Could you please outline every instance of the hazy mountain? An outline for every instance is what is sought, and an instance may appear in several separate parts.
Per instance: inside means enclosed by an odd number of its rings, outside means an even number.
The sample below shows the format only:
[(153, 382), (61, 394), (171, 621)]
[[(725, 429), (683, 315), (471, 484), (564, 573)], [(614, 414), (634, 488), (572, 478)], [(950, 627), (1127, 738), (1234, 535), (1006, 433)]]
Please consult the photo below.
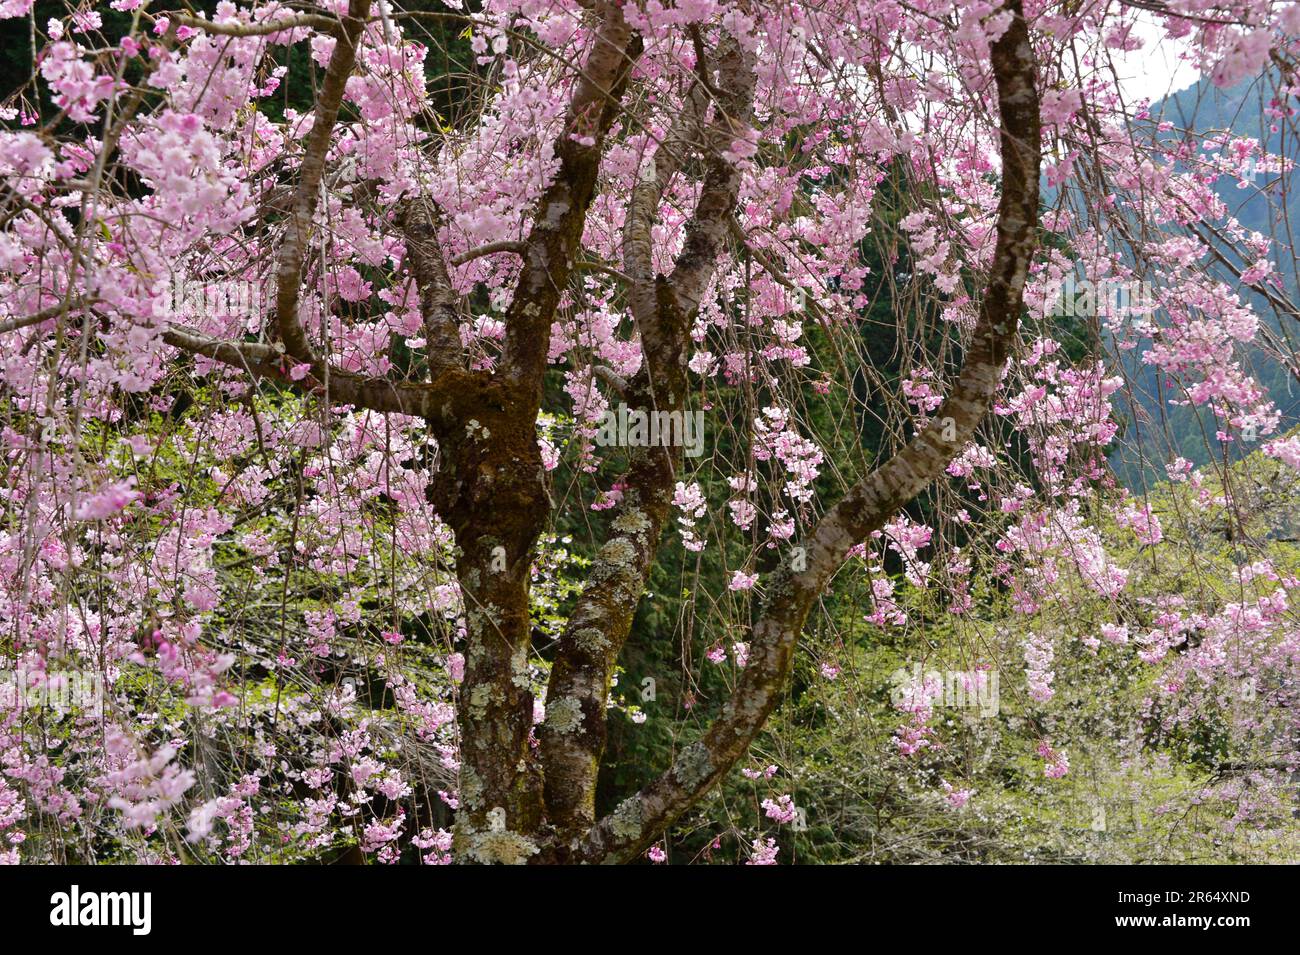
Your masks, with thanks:
[[(1123, 408), (1126, 428), (1110, 461), (1124, 482), (1135, 489), (1164, 476), (1164, 464), (1176, 454), (1203, 465), (1218, 446), (1215, 421), (1205, 410), (1171, 405), (1185, 396), (1167, 390), (1160, 374), (1151, 366), (1141, 364), (1140, 349), (1126, 353), (1125, 370), (1138, 408)], [(1261, 141), (1267, 152), (1294, 160), (1300, 158), (1300, 145), (1288, 127), (1277, 127), (1267, 113), (1276, 77), (1267, 76), (1227, 89), (1216, 88), (1207, 78), (1151, 106), (1152, 120), (1172, 123), (1173, 129), (1158, 134), (1172, 145), (1188, 135), (1200, 140), (1208, 133), (1219, 130)], [(1291, 250), (1295, 245), (1292, 234), (1300, 234), (1300, 196), (1284, 188), (1285, 178), (1249, 163), (1242, 171), (1246, 187), (1224, 176), (1215, 191), (1244, 227), (1274, 238), (1274, 258), (1289, 298), (1297, 301), (1298, 278)], [(1283, 430), (1300, 423), (1300, 392), (1288, 371), (1256, 350), (1245, 358), (1283, 413)], [(1300, 342), (1300, 324), (1290, 316), (1279, 317), (1264, 296), (1243, 288), (1239, 292), (1259, 313), (1264, 324), (1285, 338)], [(1258, 443), (1220, 449), (1232, 461), (1258, 447)], [(1235, 287), (1236, 279), (1224, 268), (1218, 274)]]

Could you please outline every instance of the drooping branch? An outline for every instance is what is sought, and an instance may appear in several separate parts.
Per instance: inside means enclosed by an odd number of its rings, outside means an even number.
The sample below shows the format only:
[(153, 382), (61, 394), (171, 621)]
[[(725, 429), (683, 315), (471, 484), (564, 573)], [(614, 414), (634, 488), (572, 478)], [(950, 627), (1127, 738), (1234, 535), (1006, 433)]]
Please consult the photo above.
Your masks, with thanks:
[(1035, 57), (1019, 0), (1008, 0), (1014, 19), (992, 48), (992, 66), (1001, 115), (1002, 191), (998, 211), (995, 252), (978, 320), (957, 381), (930, 424), (901, 451), (854, 486), (819, 523), (768, 584), (766, 604), (751, 633), (749, 659), (732, 696), (704, 736), (681, 752), (671, 768), (589, 831), (575, 853), (578, 861), (617, 862), (632, 858), (709, 790), (742, 756), (777, 703), (791, 668), (795, 646), (812, 607), (853, 546), (864, 540), (937, 476), (970, 439), (990, 406), (1018, 326), (1026, 277), (1035, 247), (1041, 149)]
[[(803, 295), (807, 291), (796, 282), (761, 248), (757, 246), (745, 232), (738, 220), (732, 215), (728, 224), (733, 238), (753, 260), (762, 269), (776, 282), (783, 287), (799, 295)], [(803, 306), (813, 317), (821, 320), (827, 317), (825, 309), (815, 300), (807, 299)]]
[[(371, 0), (349, 0), (348, 15), (341, 20), (309, 14), (275, 22), (279, 30), (315, 26), (336, 38), (315, 105), (313, 125), (307, 137), (298, 182), (289, 203), (290, 213), (277, 261), (275, 308), (277, 326), (284, 353), (262, 344), (222, 341), (173, 324), (164, 334), (164, 341), (185, 351), (200, 354), (248, 372), (255, 377), (271, 378), (338, 404), (348, 404), (380, 412), (416, 415), (437, 421), (440, 373), (449, 369), (438, 367), (433, 386), (353, 374), (324, 363), (313, 351), (299, 314), (303, 268), (313, 218), (319, 202), (326, 159), (348, 80), (354, 68), (360, 39), (370, 12)], [(255, 25), (214, 24), (174, 15), (173, 21), (233, 37), (276, 32), (267, 23)], [(290, 378), (289, 368), (306, 364), (310, 373)]]

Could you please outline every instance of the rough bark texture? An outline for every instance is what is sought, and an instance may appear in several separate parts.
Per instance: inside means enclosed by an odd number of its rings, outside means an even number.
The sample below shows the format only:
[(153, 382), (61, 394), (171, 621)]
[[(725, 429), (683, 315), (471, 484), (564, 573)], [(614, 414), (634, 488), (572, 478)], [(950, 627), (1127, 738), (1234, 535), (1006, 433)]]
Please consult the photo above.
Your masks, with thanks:
[(437, 237), (439, 218), (436, 208), (423, 197), (414, 197), (407, 200), (401, 212), (399, 222), (406, 244), (408, 265), (416, 282), (424, 327), (425, 347), (431, 376), (436, 378), (444, 372), (461, 366), (461, 342), (458, 324), (457, 297), (452, 288), (446, 264)]
[(533, 705), (528, 669), (530, 649), (529, 582), (534, 546), (550, 511), (549, 495), (532, 419), (520, 414), (531, 399), (518, 386), (474, 378), (452, 398), (448, 416), (463, 424), (439, 432), (439, 469), (430, 496), (441, 518), (454, 530), (458, 552), (456, 562), (466, 619), (465, 675), (458, 713), (461, 736), (461, 809), (457, 822), (458, 851), (477, 862), (514, 861), (534, 851), (530, 836), (540, 823), (539, 778), (528, 754)]

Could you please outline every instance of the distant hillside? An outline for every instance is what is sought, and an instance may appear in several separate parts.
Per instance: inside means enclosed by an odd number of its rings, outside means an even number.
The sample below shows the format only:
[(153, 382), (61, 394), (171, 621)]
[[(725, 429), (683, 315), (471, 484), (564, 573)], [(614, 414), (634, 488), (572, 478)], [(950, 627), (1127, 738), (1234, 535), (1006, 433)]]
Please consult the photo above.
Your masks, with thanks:
[[(1225, 453), (1232, 461), (1252, 447), (1220, 449), (1214, 435), (1216, 428), (1211, 416), (1199, 409), (1170, 406), (1180, 395), (1167, 393), (1156, 370), (1140, 363), (1140, 349), (1126, 354), (1125, 367), (1138, 408), (1120, 408), (1126, 426), (1110, 460), (1123, 483), (1137, 489), (1164, 477), (1163, 464), (1178, 454), (1198, 465), (1206, 464), (1211, 453)], [(1285, 127), (1275, 131), (1265, 111), (1272, 97), (1273, 77), (1267, 76), (1224, 90), (1204, 79), (1152, 106), (1152, 118), (1174, 124), (1174, 129), (1160, 135), (1171, 142), (1193, 133), (1199, 141), (1206, 133), (1219, 130), (1260, 140), (1269, 153), (1300, 160), (1300, 145)], [(1274, 238), (1274, 259), (1292, 301), (1300, 300), (1300, 282), (1290, 253), (1300, 232), (1300, 196), (1285, 188), (1289, 183), (1276, 173), (1246, 169), (1246, 176), (1254, 180), (1247, 189), (1226, 178), (1215, 191), (1244, 227)], [(1300, 423), (1300, 391), (1287, 370), (1257, 351), (1245, 358), (1283, 413), (1283, 431)], [(1263, 296), (1242, 289), (1243, 298), (1256, 308), (1264, 324), (1288, 339), (1300, 342), (1300, 327), (1291, 317), (1278, 318)], [(1235, 280), (1225, 269), (1220, 276), (1235, 285)]]

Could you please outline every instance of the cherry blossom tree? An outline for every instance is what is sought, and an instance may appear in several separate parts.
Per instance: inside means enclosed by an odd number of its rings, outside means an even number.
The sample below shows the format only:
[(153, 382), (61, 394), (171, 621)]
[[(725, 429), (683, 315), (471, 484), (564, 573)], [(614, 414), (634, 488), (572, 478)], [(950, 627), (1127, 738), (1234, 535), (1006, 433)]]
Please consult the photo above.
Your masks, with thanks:
[[(1298, 635), (1285, 600), (1296, 579), (1258, 562), (1218, 610), (1136, 609), (1133, 585), (1166, 535), (1151, 502), (1117, 487), (1105, 460), (1135, 368), (1154, 368), (1186, 404), (1213, 416), (1212, 448), (1251, 441), (1286, 468), (1300, 468), (1300, 447), (1251, 362), (1295, 370), (1278, 242), (1241, 226), (1214, 190), (1253, 163), (1288, 171), (1255, 141), (1171, 135), (1115, 82), (1112, 56), (1139, 48), (1136, 24), (1155, 23), (1220, 87), (1267, 74), (1277, 124), (1290, 124), (1299, 5), (1285, 2), (856, 2), (489, 0), (475, 7), (361, 0), (231, 3), (163, 10), (131, 0), (35, 22), (31, 0), (5, 0), (0, 16), (31, 19), (36, 69), (5, 105), (0, 143), (0, 398), (4, 467), (0, 560), (0, 641), (24, 691), (55, 695), (73, 672), (97, 679), (98, 705), (36, 716), (11, 695), (0, 715), (0, 825), (11, 859), (299, 859), (338, 849), (393, 862), (411, 845), (425, 862), (626, 862), (641, 856), (735, 770), (787, 691), (802, 636), (840, 590), (866, 580), (873, 628), (906, 622), (905, 591), (939, 593), (940, 613), (967, 619), (981, 580), (994, 579), (1021, 615), (1028, 696), (1046, 706), (1056, 692), (1054, 648), (1086, 610), (1108, 621), (1081, 638), (1118, 647), (1142, 619), (1141, 662), (1200, 696), (1184, 704), (1207, 719), (1220, 685), (1254, 679), (1269, 690), (1233, 732), (1269, 750), (1260, 785), (1281, 799), (1298, 751), (1272, 718), (1294, 706)], [(729, 585), (681, 640), (732, 666), (725, 697), (678, 708), (679, 746), (648, 783), (602, 814), (598, 792), (624, 653), (663, 561), (719, 560)], [(1185, 510), (1233, 512), (1235, 494), (1179, 458), (1170, 464)], [(929, 694), (914, 685), (900, 703), (899, 750), (910, 756), (934, 738)], [(1077, 285), (1142, 291), (1112, 308), (1074, 306)], [(1049, 779), (1069, 773), (1069, 758), (1045, 732), (1034, 749)], [(795, 819), (788, 795), (763, 804), (769, 820)], [(1137, 543), (1127, 558), (1109, 541), (1118, 527)], [(943, 783), (955, 807), (972, 793)]]

